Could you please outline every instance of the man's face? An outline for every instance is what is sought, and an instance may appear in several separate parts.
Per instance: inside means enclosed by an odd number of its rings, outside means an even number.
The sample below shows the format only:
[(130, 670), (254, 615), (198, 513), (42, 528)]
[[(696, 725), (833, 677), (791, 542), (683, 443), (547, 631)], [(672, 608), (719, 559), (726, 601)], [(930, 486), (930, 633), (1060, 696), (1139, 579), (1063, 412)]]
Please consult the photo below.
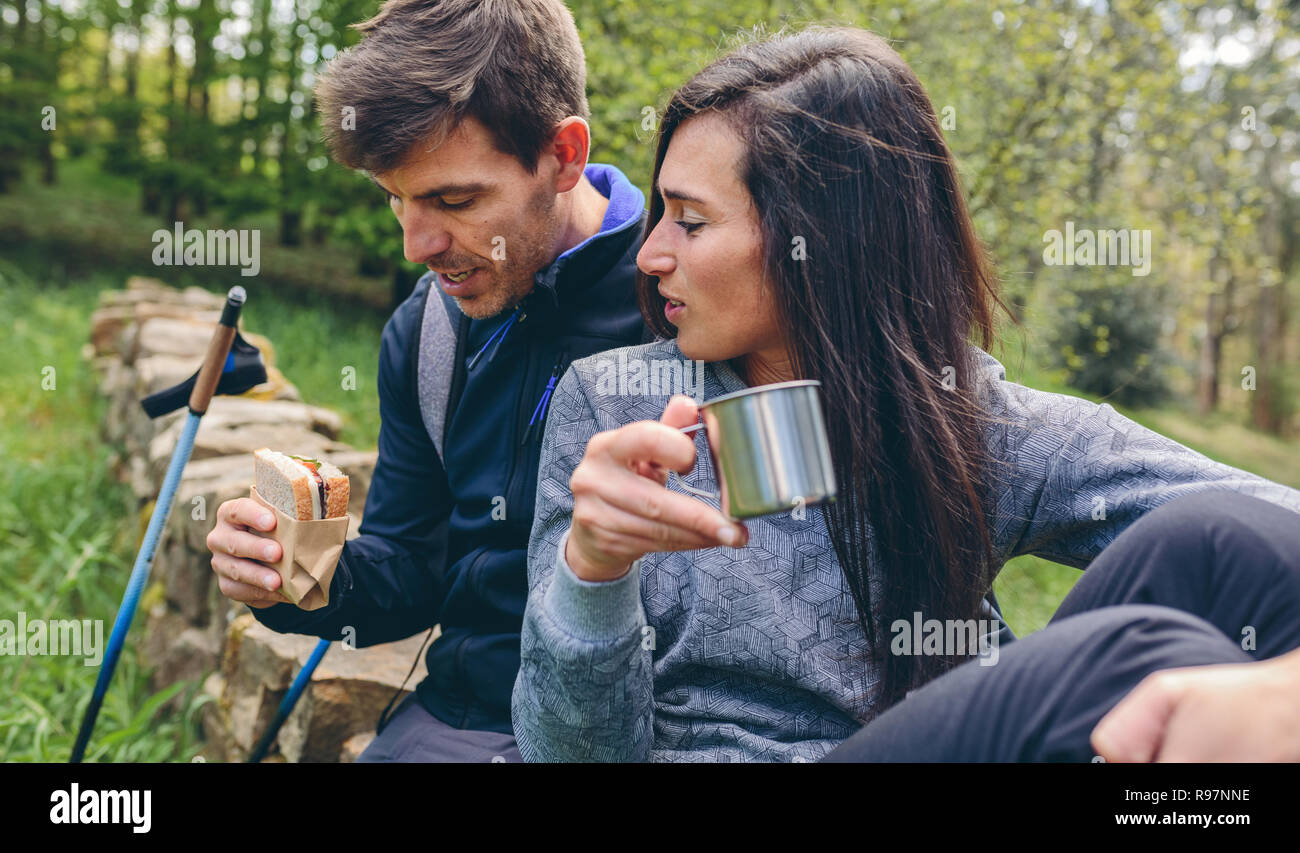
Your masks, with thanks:
[(371, 176), (389, 196), (389, 203), (404, 231), (404, 257), (437, 272), (445, 291), (455, 298), (463, 313), (475, 319), (490, 318), (514, 307), (534, 287), (534, 274), (553, 260), (560, 225), (555, 178), (558, 166), (554, 158), (541, 156), (536, 174), (531, 176), (517, 159), (496, 149), (486, 128), (473, 117), (466, 117), (433, 151), (417, 144), (399, 167)]

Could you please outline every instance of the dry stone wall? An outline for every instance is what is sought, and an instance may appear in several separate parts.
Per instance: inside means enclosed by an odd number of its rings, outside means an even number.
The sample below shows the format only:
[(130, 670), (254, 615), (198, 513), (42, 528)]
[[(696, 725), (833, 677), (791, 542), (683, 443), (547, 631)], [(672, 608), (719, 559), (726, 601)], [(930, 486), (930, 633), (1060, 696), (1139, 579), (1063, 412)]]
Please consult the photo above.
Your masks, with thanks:
[[(264, 446), (328, 459), (350, 475), (349, 538), (357, 536), (377, 452), (352, 448), (337, 439), (343, 423), (338, 413), (303, 401), (298, 390), (276, 367), (272, 341), (241, 328), (244, 337), (262, 350), (269, 381), (238, 397), (215, 397), (203, 418), (159, 547), (131, 642), (139, 644), (158, 689), (183, 678), (200, 682), (214, 700), (204, 707), (205, 759), (243, 761), (261, 736), (295, 676), (318, 641), (316, 637), (277, 634), (256, 622), (248, 608), (224, 598), (218, 588), (205, 541), (223, 501), (247, 495), (253, 474), (252, 451)], [(155, 279), (131, 278), (124, 290), (102, 293), (86, 352), (97, 373), (100, 391), (109, 400), (102, 436), (117, 452), (117, 476), (132, 487), (139, 504), (139, 542), (147, 525), (186, 414), (185, 408), (152, 421), (139, 405), (143, 397), (184, 380), (199, 368), (225, 299), (201, 288), (174, 289)], [(400, 642), (358, 650), (333, 643), (279, 735), (270, 760), (325, 762), (353, 760), (372, 738), (379, 713), (403, 681), (424, 640), (422, 634)], [(406, 691), (425, 676), (421, 659)]]

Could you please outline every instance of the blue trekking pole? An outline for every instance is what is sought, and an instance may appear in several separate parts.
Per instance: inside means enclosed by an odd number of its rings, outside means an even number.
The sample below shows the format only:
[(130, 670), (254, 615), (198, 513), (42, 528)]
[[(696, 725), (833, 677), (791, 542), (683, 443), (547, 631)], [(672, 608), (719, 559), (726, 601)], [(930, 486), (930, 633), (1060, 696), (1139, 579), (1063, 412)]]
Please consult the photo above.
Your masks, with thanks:
[(264, 758), (282, 725), (289, 715), (309, 681), (312, 674), (331, 644), (329, 640), (321, 639), (312, 652), (309, 658), (294, 680), (288, 692), (280, 704), (275, 715), (264, 734), (248, 758), (247, 763), (259, 763)]
[(191, 455), (199, 423), (214, 394), (239, 394), (267, 381), (267, 374), (258, 349), (245, 341), (236, 328), (246, 296), (244, 288), (236, 286), (229, 290), (225, 306), (200, 369), (186, 381), (146, 398), (140, 403), (152, 419), (178, 409), (188, 401), (189, 414), (177, 443), (112, 629), (105, 657), (71, 754), (70, 763), (81, 762), (112, 678), (152, 565), (159, 539), (167, 521), (183, 471)]

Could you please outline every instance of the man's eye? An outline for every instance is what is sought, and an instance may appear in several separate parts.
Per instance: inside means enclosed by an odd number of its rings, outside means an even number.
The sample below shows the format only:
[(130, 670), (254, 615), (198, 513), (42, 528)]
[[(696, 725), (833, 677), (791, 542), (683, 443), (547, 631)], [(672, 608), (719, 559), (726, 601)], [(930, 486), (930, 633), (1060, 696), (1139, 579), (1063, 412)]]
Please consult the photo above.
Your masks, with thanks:
[(471, 198), (464, 201), (455, 203), (450, 203), (444, 200), (440, 202), (441, 206), (445, 209), (452, 210), (459, 210), (467, 208), (472, 205), (475, 199)]
[(674, 222), (688, 234), (693, 234), (706, 223), (699, 222), (689, 222), (678, 220)]

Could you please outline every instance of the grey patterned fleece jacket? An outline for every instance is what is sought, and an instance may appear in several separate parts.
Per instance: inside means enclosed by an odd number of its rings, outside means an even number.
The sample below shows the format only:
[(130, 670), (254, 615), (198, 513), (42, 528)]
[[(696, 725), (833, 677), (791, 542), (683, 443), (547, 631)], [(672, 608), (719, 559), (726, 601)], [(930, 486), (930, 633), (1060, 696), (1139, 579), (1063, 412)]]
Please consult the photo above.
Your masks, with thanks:
[[(521, 668), (513, 691), (512, 716), (519, 749), (527, 761), (813, 761), (822, 757), (867, 721), (878, 679), (869, 666), (867, 646), (819, 509), (809, 507), (803, 521), (784, 515), (749, 520), (750, 542), (745, 548), (649, 554), (619, 580), (597, 584), (577, 579), (562, 558), (574, 500), (567, 484), (593, 434), (639, 420), (657, 420), (675, 388), (650, 388), (664, 393), (632, 395), (609, 381), (620, 356), (645, 364), (684, 358), (673, 340), (599, 354), (575, 362), (554, 391), (542, 454), (528, 559), (529, 593), (523, 622)], [(1009, 383), (998, 360), (978, 349), (979, 392), (995, 422), (987, 431), (993, 455), (1010, 465), (995, 496), (991, 531), (998, 563), (1026, 553), (1082, 569), (1139, 516), (1178, 496), (1215, 488), (1247, 493), (1300, 512), (1300, 492), (1207, 458), (1120, 415), (1112, 407)], [(697, 398), (705, 399), (747, 387), (726, 362), (706, 364)], [(715, 487), (705, 440), (697, 438), (697, 463), (686, 483), (700, 488)]]

